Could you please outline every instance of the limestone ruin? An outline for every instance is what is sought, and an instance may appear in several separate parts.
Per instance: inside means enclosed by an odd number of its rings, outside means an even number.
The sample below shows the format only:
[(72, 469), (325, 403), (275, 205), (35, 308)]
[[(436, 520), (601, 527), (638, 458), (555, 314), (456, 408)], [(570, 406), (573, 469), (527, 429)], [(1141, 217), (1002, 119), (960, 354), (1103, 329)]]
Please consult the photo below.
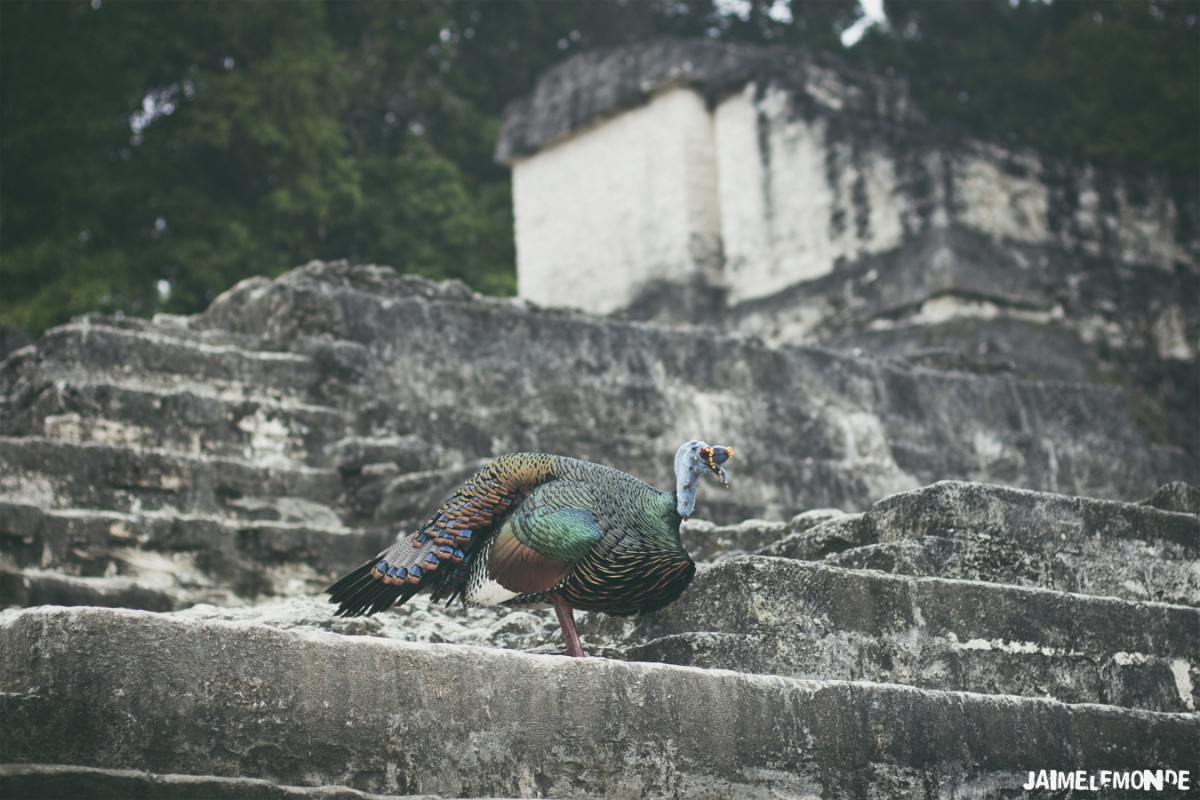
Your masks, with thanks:
[[(0, 796), (281, 797), (1018, 797), (1030, 771), (1193, 771), (1200, 762), (1200, 478), (1196, 211), (1156, 181), (1061, 165), (936, 131), (890, 82), (794, 53), (672, 41), (577, 58), (554, 71), (511, 109), (497, 153), (513, 165), (522, 298), (499, 300), (381, 267), (319, 262), (233, 287), (199, 315), (145, 320), (86, 315), (12, 350), (0, 368)], [(732, 491), (707, 491), (683, 534), (701, 569), (678, 604), (641, 619), (584, 615), (579, 628), (593, 659), (563, 659), (553, 611), (438, 608), (420, 600), (372, 618), (334, 619), (320, 590), (415, 524), (480, 461), (509, 450), (557, 451), (610, 464), (665, 486), (675, 446), (696, 434), (737, 446)], [(612, 232), (644, 211), (591, 217), (578, 242), (603, 244), (573, 260), (557, 227), (610, 195), (567, 191), (561, 220), (536, 210), (579, 161), (625, 141), (631, 146), (628, 179), (662, 180), (688, 195), (625, 191), (670, 213), (626, 238)], [(750, 202), (748, 193), (805, 225), (794, 228)], [(646, 137), (664, 118), (673, 143)], [(677, 150), (648, 158), (645, 144)]]

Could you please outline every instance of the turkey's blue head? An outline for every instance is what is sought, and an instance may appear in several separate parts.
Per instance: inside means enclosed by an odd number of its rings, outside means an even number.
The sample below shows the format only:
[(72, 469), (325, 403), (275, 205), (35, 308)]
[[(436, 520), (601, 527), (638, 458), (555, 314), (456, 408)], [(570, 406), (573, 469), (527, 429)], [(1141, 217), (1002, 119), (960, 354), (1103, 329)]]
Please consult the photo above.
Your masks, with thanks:
[(681, 446), (677, 452), (674, 463), (676, 482), (677, 512), (685, 521), (694, 513), (699, 480), (704, 473), (710, 472), (718, 477), (727, 489), (729, 485), (727, 473), (722, 465), (733, 455), (733, 447), (714, 446), (698, 440), (692, 440)]

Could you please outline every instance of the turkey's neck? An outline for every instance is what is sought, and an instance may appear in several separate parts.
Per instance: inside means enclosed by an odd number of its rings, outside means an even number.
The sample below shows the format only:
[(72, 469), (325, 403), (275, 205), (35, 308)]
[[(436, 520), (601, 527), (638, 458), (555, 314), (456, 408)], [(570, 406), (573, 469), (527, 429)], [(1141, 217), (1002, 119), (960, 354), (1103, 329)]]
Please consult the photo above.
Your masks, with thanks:
[(676, 511), (679, 517), (684, 520), (688, 519), (695, 511), (698, 487), (701, 475), (696, 471), (690, 468), (690, 464), (676, 462), (676, 489), (673, 495)]
[(684, 519), (678, 510), (679, 506), (678, 496), (678, 492), (671, 492), (666, 493), (669, 498), (670, 503), (663, 516), (667, 524), (667, 528), (677, 530)]

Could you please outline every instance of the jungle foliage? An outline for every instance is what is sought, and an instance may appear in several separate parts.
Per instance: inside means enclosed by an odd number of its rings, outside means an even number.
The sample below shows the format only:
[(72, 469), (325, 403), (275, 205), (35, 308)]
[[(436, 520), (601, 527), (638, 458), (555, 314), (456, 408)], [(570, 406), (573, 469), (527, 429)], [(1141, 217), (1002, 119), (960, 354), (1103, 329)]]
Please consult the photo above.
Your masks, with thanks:
[(503, 106), (530, 89), (540, 71), (582, 49), (623, 44), (665, 34), (799, 45), (824, 50), (907, 77), (926, 110), (983, 136), (1037, 146), (1071, 157), (1163, 170), (1193, 179), (1200, 165), (1198, 0), (887, 2), (888, 26), (877, 26), (847, 51), (838, 36), (862, 14), (856, 0), (592, 0), (577, 3), (528, 0), (191, 0), (172, 2), (6, 0), (0, 4), (0, 322), (36, 332), (90, 310), (145, 315), (158, 311), (194, 312), (244, 276), (276, 273), (314, 258), (380, 263), (433, 277), (458, 277), (481, 291), (506, 295), (516, 286), (508, 171), (491, 160)]

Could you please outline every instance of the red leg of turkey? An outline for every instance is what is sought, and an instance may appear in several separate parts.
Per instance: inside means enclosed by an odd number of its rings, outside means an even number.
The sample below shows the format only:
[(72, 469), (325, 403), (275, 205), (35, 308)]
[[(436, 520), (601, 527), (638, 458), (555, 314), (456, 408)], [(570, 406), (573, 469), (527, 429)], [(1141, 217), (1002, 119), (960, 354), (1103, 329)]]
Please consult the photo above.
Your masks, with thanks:
[(562, 631), (566, 647), (566, 655), (576, 657), (583, 657), (584, 655), (573, 617), (573, 608), (557, 595), (551, 595)]

